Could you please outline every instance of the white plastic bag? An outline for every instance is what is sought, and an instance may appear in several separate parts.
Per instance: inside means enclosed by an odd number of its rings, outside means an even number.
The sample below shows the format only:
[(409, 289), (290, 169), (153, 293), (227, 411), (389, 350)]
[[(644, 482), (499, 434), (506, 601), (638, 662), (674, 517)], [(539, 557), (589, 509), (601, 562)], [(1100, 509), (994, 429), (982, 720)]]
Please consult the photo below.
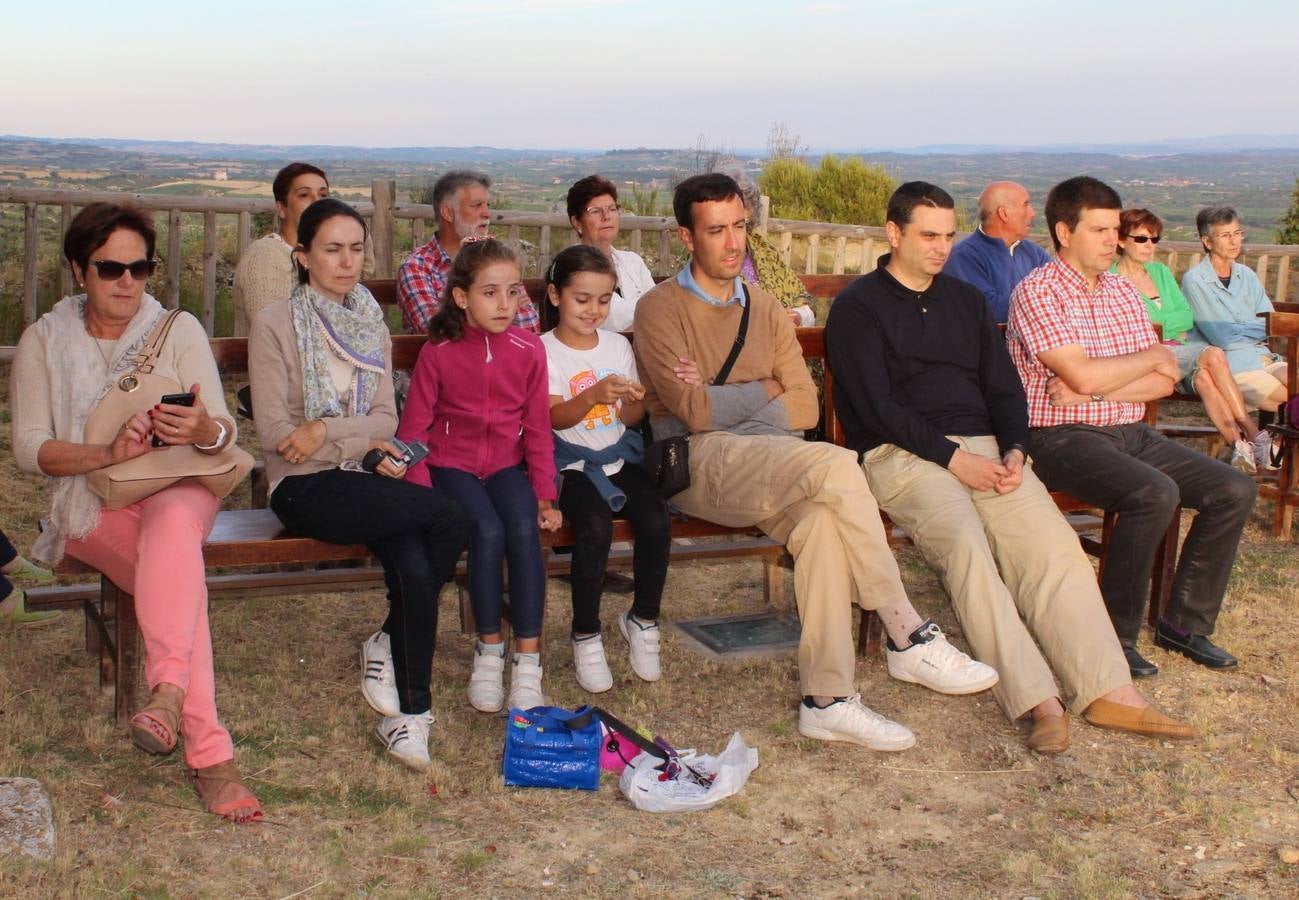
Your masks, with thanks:
[(651, 754), (642, 752), (624, 769), (619, 781), (620, 790), (637, 809), (654, 812), (669, 812), (707, 809), (740, 790), (758, 764), (758, 751), (746, 745), (740, 733), (735, 732), (724, 751), (718, 756), (698, 755), (692, 750), (681, 751), (680, 761), (707, 775), (715, 776), (709, 786), (700, 786), (686, 774), (670, 779), (663, 778), (663, 771), (654, 767), (662, 761)]

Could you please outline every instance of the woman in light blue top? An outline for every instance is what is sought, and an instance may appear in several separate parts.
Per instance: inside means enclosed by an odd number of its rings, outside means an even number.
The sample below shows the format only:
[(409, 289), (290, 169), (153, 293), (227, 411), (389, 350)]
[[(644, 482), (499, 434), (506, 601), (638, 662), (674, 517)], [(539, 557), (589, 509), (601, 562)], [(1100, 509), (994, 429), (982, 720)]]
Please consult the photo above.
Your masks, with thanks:
[(1142, 295), (1152, 322), (1160, 327), (1164, 344), (1171, 347), (1176, 353), (1183, 378), (1183, 389), (1199, 395), (1209, 416), (1226, 442), (1233, 447), (1232, 466), (1251, 474), (1270, 463), (1271, 435), (1261, 430), (1247, 412), (1244, 400), (1222, 349), (1208, 345), (1197, 329), (1193, 313), (1169, 267), (1154, 260), (1155, 248), (1161, 237), (1163, 225), (1158, 217), (1147, 209), (1127, 209), (1121, 214), (1119, 256), (1110, 270), (1127, 277)]
[(1255, 273), (1237, 261), (1243, 249), (1244, 232), (1238, 216), (1230, 207), (1202, 209), (1197, 216), (1197, 228), (1207, 254), (1201, 262), (1187, 271), (1182, 280), (1182, 289), (1194, 314), (1197, 328), (1209, 343), (1222, 349), (1248, 407), (1273, 412), (1286, 400), (1286, 364), (1267, 345), (1264, 321), (1259, 314), (1273, 311), (1273, 307)]

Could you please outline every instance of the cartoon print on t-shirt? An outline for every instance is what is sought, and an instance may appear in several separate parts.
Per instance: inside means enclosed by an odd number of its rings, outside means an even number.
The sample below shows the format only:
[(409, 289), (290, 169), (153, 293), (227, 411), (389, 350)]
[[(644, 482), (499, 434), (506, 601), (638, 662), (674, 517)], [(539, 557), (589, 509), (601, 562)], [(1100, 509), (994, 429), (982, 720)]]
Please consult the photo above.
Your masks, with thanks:
[[(617, 423), (616, 412), (607, 405), (600, 402), (592, 407), (578, 426), (590, 430), (594, 430), (614, 427)], [(615, 369), (602, 368), (595, 371), (585, 370), (572, 377), (569, 382), (570, 390), (573, 396), (593, 386), (608, 375), (620, 374)]]

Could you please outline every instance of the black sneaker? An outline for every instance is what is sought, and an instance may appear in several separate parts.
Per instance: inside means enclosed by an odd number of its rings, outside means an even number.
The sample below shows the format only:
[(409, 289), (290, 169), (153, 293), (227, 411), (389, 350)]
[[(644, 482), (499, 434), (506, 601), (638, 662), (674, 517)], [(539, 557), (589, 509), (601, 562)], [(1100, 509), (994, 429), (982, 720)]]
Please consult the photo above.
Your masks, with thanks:
[(1165, 649), (1181, 653), (1196, 663), (1212, 669), (1229, 669), (1237, 667), (1238, 661), (1233, 655), (1214, 644), (1207, 636), (1190, 634), (1183, 635), (1161, 621), (1156, 626), (1154, 640), (1156, 645)]
[(1158, 666), (1141, 656), (1135, 647), (1125, 645), (1122, 649), (1129, 668), (1131, 677), (1135, 679), (1154, 676), (1158, 674)]

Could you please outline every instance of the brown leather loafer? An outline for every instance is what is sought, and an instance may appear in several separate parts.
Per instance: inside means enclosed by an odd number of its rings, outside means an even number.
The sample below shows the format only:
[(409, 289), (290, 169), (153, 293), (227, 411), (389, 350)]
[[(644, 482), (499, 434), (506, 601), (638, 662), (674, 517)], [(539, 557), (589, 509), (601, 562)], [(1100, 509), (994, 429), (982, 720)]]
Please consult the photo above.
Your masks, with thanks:
[(1170, 718), (1154, 708), (1136, 708), (1097, 698), (1082, 714), (1092, 726), (1178, 740), (1188, 740), (1194, 738), (1195, 734), (1191, 726)]
[(1068, 715), (1046, 715), (1034, 721), (1026, 742), (1028, 749), (1040, 754), (1056, 754), (1065, 751), (1070, 746)]

